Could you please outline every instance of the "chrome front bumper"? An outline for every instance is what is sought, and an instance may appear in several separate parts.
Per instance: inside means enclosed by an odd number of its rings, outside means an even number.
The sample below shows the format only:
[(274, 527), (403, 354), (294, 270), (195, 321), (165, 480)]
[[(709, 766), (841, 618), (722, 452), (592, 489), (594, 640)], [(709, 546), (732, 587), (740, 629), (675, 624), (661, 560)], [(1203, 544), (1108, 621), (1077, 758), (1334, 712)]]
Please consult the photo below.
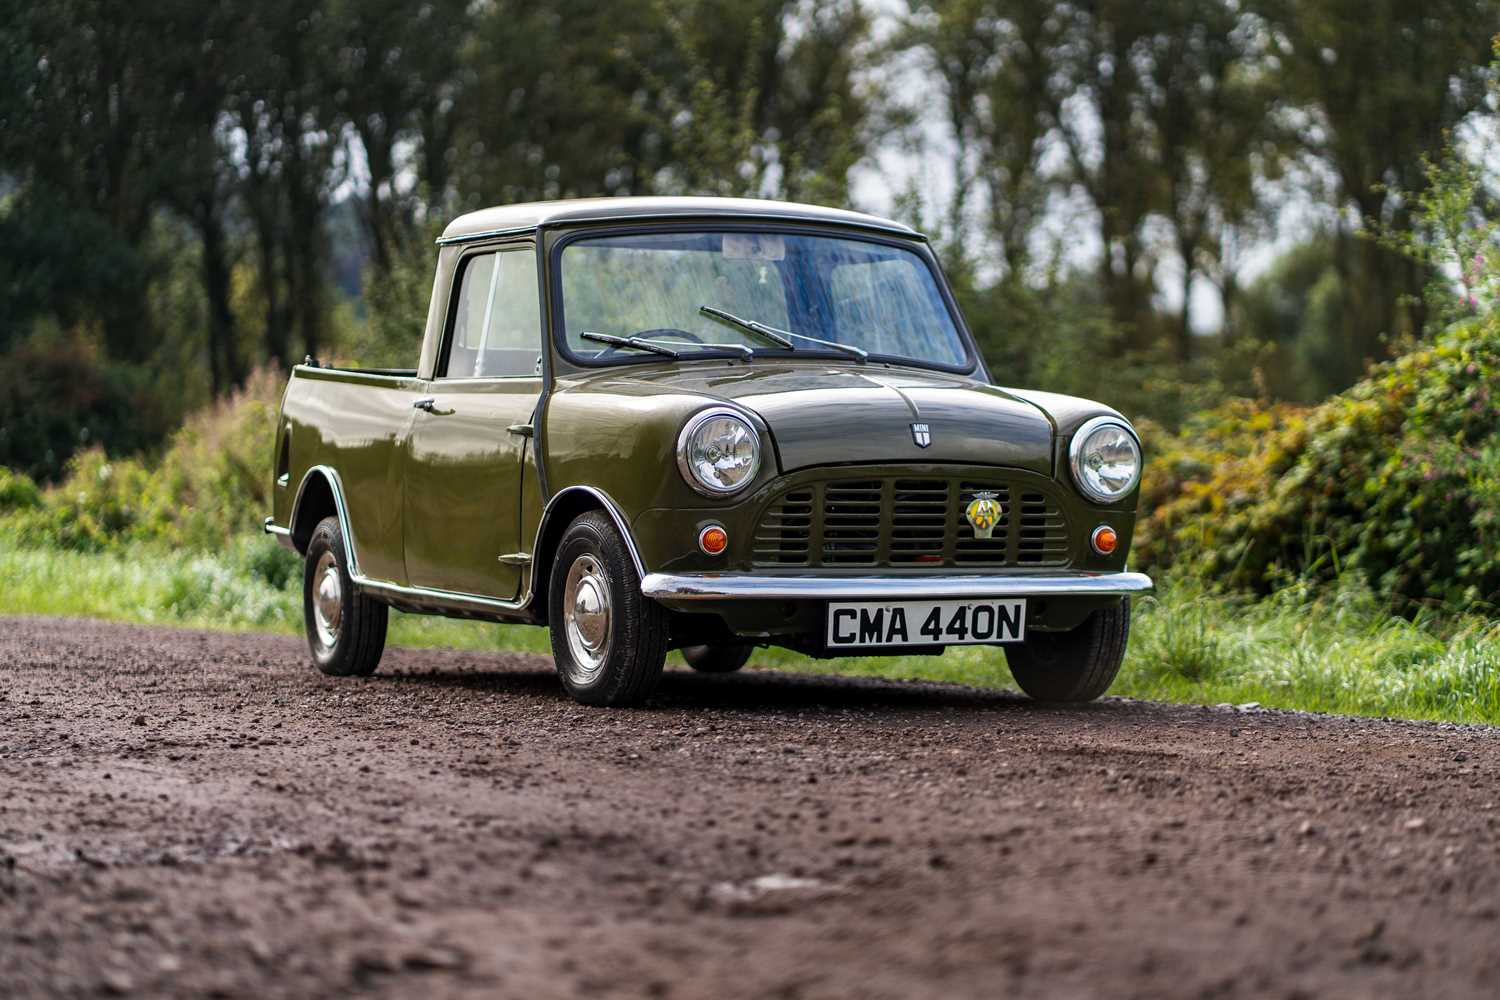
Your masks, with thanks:
[(1117, 573), (1073, 573), (1042, 575), (996, 575), (962, 574), (932, 576), (796, 576), (769, 574), (647, 574), (642, 581), (642, 593), (664, 603), (735, 600), (887, 600), (1013, 597), (1104, 597), (1146, 593), (1155, 587), (1151, 579), (1142, 573), (1121, 572)]

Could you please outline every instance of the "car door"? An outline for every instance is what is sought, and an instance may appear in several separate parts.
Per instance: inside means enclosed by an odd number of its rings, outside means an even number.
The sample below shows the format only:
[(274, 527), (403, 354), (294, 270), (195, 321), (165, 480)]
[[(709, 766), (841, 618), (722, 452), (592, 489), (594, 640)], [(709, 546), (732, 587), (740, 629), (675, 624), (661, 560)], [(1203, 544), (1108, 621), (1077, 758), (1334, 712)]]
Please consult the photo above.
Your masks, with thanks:
[(460, 262), (433, 379), (423, 384), (413, 404), (416, 408), (407, 443), (403, 526), (407, 577), (411, 586), (510, 600), (518, 597), (523, 560), (519, 558), (522, 482), (531, 424), (541, 393), (541, 315), (535, 250), (529, 245), (469, 252)]

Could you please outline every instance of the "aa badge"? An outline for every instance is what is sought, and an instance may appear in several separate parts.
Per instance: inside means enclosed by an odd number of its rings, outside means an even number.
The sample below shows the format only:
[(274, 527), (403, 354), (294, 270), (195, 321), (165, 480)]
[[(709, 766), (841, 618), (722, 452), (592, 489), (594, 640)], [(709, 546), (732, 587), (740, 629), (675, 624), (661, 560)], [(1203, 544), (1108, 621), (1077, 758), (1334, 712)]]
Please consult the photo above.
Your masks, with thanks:
[(978, 539), (989, 539), (1004, 512), (995, 492), (978, 492), (965, 510), (966, 517), (974, 530), (974, 536)]

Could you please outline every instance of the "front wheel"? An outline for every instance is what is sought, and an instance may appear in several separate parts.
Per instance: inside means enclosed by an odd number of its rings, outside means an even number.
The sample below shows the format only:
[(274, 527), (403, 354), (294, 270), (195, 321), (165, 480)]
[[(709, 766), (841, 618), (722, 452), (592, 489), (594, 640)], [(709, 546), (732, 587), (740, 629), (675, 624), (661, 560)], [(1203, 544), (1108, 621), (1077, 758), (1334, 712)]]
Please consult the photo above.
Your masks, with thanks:
[(597, 511), (583, 514), (569, 526), (561, 540), (551, 574), (549, 608), (552, 648), (560, 679), (571, 696), (580, 703), (598, 706), (627, 706), (642, 703), (654, 690), (664, 666), (668, 634), (666, 610), (641, 594), (639, 578), (618, 529), (605, 513)]
[(337, 518), (331, 516), (320, 522), (314, 531), (306, 552), (304, 579), (304, 618), (309, 647), (318, 670), (332, 676), (366, 676), (374, 672), (380, 662), (386, 639), (389, 610), (387, 606), (356, 591), (346, 565), (342, 528)]
[(1116, 678), (1124, 658), (1130, 627), (1129, 598), (1122, 598), (1119, 603), (1093, 613), (1080, 625), (1066, 632), (1032, 634), (1023, 644), (1006, 647), (1006, 658), (1013, 676), (1023, 691), (1035, 700), (1049, 702), (1087, 702), (1102, 696)]
[(718, 645), (705, 645), (685, 646), (680, 650), (685, 661), (693, 670), (704, 673), (720, 674), (738, 671), (746, 664), (753, 652), (753, 646), (740, 644), (722, 644)]

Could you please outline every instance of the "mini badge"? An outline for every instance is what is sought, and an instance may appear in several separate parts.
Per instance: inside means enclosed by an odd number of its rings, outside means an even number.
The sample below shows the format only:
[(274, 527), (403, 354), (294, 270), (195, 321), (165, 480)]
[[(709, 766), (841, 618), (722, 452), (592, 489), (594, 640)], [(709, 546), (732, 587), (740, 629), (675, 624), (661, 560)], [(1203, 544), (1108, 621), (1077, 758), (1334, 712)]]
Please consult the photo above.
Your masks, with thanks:
[(993, 531), (1004, 512), (995, 492), (978, 492), (965, 510), (965, 516), (973, 528), (975, 539), (991, 539)]
[(921, 448), (927, 448), (931, 442), (930, 426), (926, 423), (911, 423), (911, 430), (915, 444)]

